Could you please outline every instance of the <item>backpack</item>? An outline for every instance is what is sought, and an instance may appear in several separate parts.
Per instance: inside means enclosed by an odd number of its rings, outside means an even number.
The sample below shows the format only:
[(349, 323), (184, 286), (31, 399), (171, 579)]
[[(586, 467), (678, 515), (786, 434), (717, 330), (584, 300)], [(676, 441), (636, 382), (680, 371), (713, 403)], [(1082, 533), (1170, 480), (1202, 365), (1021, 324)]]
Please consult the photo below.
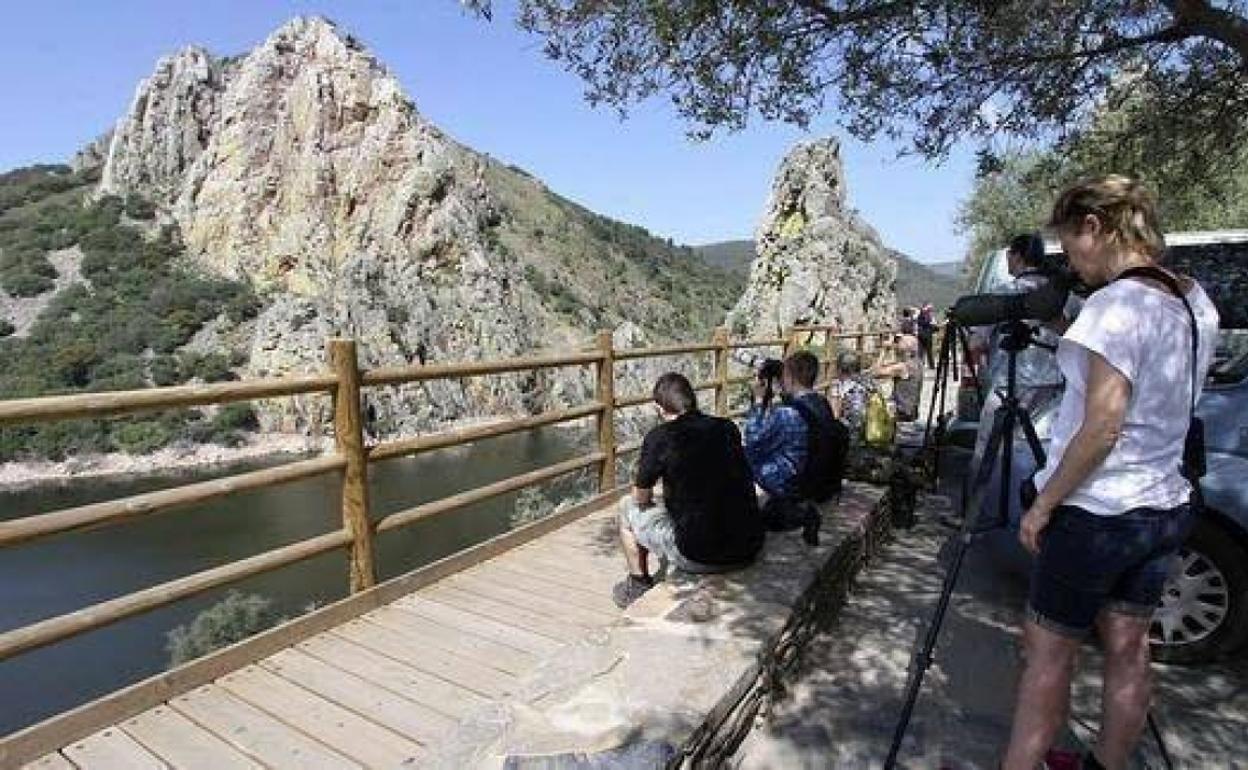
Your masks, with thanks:
[(878, 389), (874, 389), (868, 394), (865, 419), (863, 424), (865, 443), (869, 446), (879, 448), (887, 448), (892, 446), (895, 437), (896, 425), (895, 419), (888, 409), (887, 403)]
[(824, 502), (841, 492), (850, 438), (848, 428), (832, 414), (830, 407), (826, 409), (826, 415), (798, 398), (788, 400), (788, 405), (796, 410), (807, 426), (808, 446), (807, 460), (798, 479), (798, 492), (803, 498), (817, 502)]

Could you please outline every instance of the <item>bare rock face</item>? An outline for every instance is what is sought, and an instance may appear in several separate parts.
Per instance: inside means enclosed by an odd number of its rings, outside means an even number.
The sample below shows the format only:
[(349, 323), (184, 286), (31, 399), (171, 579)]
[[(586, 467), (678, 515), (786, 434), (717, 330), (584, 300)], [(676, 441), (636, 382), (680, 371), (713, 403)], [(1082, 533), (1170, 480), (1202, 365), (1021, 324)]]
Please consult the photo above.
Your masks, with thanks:
[(127, 114), (113, 131), (98, 193), (124, 195), (135, 191), (157, 201), (173, 200), (180, 193), (187, 169), (202, 152), (210, 138), (211, 129), (219, 115), (219, 101), (224, 82), (224, 66), (201, 47), (189, 47), (175, 55), (161, 59), (150, 77), (140, 82)]
[(862, 325), (878, 327), (892, 323), (896, 310), (894, 283), (897, 266), (873, 230), (846, 206), (845, 182), (838, 141), (833, 137), (796, 146), (782, 162), (756, 236), (757, 256), (751, 264), (747, 289), (728, 317), (729, 326), (736, 332), (770, 336), (795, 323), (834, 323), (848, 330)]
[[(143, 194), (176, 222), (193, 261), (222, 275), (250, 280), (269, 300), (255, 324), (246, 376), (268, 376), (323, 369), (325, 338), (339, 334), (359, 340), (362, 367), (512, 356), (536, 347), (537, 316), (518, 288), (519, 265), (490, 249), (491, 229), (499, 217), (483, 180), (483, 159), (452, 141), (419, 115), (396, 81), (359, 43), (322, 18), (296, 18), (244, 58), (226, 61), (193, 47), (160, 62), (154, 74), (140, 84), (131, 108), (115, 128), (99, 189), (100, 194)], [(533, 408), (534, 378), (512, 377), (438, 388), (392, 389), (379, 392), (372, 406), (380, 430), (409, 430), (450, 418)], [(266, 406), (261, 417), (271, 429), (314, 429), (325, 415), (285, 400)]]

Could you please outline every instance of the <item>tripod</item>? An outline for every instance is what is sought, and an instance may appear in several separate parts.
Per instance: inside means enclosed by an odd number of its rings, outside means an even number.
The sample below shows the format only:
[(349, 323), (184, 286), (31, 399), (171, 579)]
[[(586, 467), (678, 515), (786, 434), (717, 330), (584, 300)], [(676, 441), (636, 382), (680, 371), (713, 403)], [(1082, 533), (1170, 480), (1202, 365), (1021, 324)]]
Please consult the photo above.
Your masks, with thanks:
[[(1001, 404), (994, 416), (993, 426), (973, 482), (971, 501), (966, 505), (951, 565), (945, 576), (936, 608), (927, 627), (923, 644), (913, 657), (904, 701), (884, 768), (890, 770), (894, 767), (926, 673), (933, 661), (933, 652), (966, 553), (976, 536), (1007, 524), (1012, 485), (1014, 434), (1020, 426), (1037, 468), (1045, 466), (1046, 456), (1029, 413), (1021, 404), (1017, 395), (1017, 355), (1029, 346), (1052, 347), (1034, 340), (1034, 328), (1016, 319), (1005, 324), (1000, 346), (1007, 355), (1007, 381)], [(993, 465), (990, 461), (999, 450), (1001, 471), (998, 489), (997, 519), (976, 528), (977, 515), (991, 478)], [(1166, 767), (1172, 768), (1171, 758), (1151, 709), (1146, 720)], [(942, 347), (942, 364), (954, 357), (944, 349), (949, 341), (948, 335)]]
[(972, 377), (978, 381), (978, 374), (975, 370), (966, 329), (950, 317), (946, 325), (946, 331), (942, 338), (936, 370), (936, 377), (925, 425), (923, 444), (924, 450), (934, 446), (932, 455), (933, 469), (940, 468), (940, 457), (945, 427), (943, 415), (946, 415), (946, 399), (950, 375), (956, 380), (960, 374), (958, 364), (958, 351), (960, 345), (962, 351), (963, 359), (971, 368)]
[[(1005, 523), (1010, 501), (1014, 436), (1016, 428), (1021, 427), (1038, 466), (1043, 466), (1045, 456), (1028, 412), (1021, 405), (1017, 397), (1017, 354), (1034, 342), (1032, 328), (1019, 320), (1008, 324), (1000, 346), (1007, 354), (1007, 383), (1001, 406), (997, 411), (984, 454), (976, 471), (971, 504), (964, 515), (951, 565), (945, 576), (936, 608), (927, 628), (923, 644), (913, 657), (903, 706), (884, 767), (888, 770), (894, 767), (925, 675), (933, 661), (933, 652), (965, 555), (975, 536)], [(998, 498), (998, 520), (983, 528), (975, 529), (976, 511), (990, 480), (993, 466), (990, 460), (997, 451), (1001, 451), (1001, 473)], [(945, 335), (938, 372), (954, 357), (948, 349), (954, 335)], [(959, 337), (965, 349), (967, 345), (964, 331), (958, 326)], [(930, 429), (930, 411), (935, 408), (935, 396), (928, 415)]]

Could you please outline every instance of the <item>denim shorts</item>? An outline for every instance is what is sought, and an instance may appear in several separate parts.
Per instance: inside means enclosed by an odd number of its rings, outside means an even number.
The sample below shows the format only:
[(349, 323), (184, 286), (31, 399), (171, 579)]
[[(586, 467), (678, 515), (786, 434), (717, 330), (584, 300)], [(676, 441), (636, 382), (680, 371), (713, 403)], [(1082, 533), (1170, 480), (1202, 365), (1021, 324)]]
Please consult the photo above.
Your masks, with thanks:
[(1047, 629), (1072, 638), (1082, 638), (1091, 630), (1099, 613), (1104, 610), (1146, 618), (1152, 615), (1176, 555), (1193, 526), (1195, 516), (1190, 504), (1171, 509), (1135, 508), (1121, 515), (1100, 516), (1074, 506), (1059, 506), (1041, 536), (1040, 551), (1033, 567), (1027, 618)]

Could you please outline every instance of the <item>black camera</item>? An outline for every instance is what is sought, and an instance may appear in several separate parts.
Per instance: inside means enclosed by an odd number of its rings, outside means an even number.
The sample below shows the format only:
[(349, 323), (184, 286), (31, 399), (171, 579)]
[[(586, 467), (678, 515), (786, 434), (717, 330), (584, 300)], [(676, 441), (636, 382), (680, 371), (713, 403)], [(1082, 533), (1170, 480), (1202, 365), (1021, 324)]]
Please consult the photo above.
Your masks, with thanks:
[(781, 378), (783, 370), (783, 363), (780, 359), (769, 358), (764, 360), (758, 369), (757, 376), (760, 382), (765, 383), (765, 390), (762, 399), (762, 404), (765, 409), (775, 397), (774, 391), (775, 382)]

